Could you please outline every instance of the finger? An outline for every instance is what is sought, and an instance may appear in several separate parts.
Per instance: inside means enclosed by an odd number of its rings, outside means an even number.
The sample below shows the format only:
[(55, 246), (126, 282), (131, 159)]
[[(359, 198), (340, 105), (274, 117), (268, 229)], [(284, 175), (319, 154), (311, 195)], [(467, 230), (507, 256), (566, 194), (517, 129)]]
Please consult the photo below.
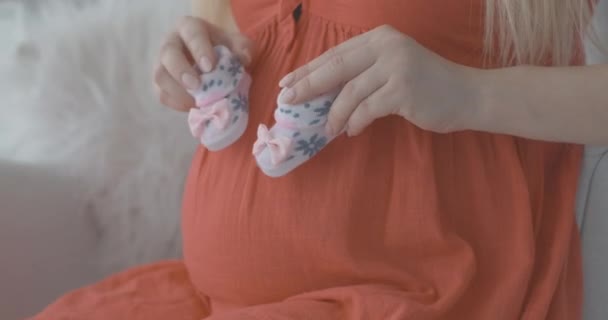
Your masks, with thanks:
[(359, 104), (349, 118), (346, 127), (347, 127), (347, 136), (355, 136), (359, 134), (375, 120), (381, 117), (387, 116), (391, 114), (393, 101), (387, 100), (389, 93), (386, 85), (383, 85), (362, 101)]
[(190, 99), (194, 100), (189, 93), (184, 89), (182, 85), (173, 78), (164, 66), (160, 65), (156, 69), (154, 77), (155, 82), (162, 90), (166, 91), (175, 97), (182, 101), (189, 101)]
[(236, 34), (229, 37), (230, 41), (229, 45), (232, 51), (239, 59), (244, 65), (248, 65), (251, 63), (253, 56), (255, 47), (254, 46), (254, 42), (244, 36), (239, 34)]
[(169, 38), (161, 50), (160, 63), (176, 81), (186, 88), (193, 90), (197, 89), (200, 85), (198, 73), (189, 61), (187, 57), (184, 53), (184, 46), (177, 34), (169, 35)]
[(322, 54), (305, 65), (288, 74), (280, 80), (279, 85), (281, 87), (290, 87), (297, 82), (322, 66), (339, 55), (342, 55), (351, 50), (362, 46), (367, 40), (369, 36), (369, 33), (364, 33), (340, 44), (326, 51)]
[(371, 66), (374, 62), (374, 54), (368, 50), (351, 50), (342, 55), (337, 55), (327, 62), (305, 77), (301, 79), (290, 88), (285, 91), (279, 100), (283, 103), (292, 104), (300, 103), (311, 99), (340, 86), (358, 75)]
[(229, 48), (239, 59), (243, 65), (247, 65), (251, 63), (255, 47), (253, 41), (243, 35), (239, 33), (227, 33), (213, 25), (209, 25), (208, 30), (211, 36), (213, 43), (217, 43), (222, 44)]
[(155, 74), (155, 83), (157, 90), (157, 94), (162, 103), (175, 109), (184, 111), (189, 109), (195, 105), (194, 99), (183, 88), (169, 73), (163, 66), (159, 66)]
[(215, 64), (216, 58), (208, 28), (208, 24), (201, 19), (190, 17), (184, 17), (179, 23), (178, 28), (178, 32), (181, 39), (187, 48), (195, 62), (196, 62), (203, 72), (210, 72)]
[(177, 111), (183, 112), (187, 112), (191, 108), (186, 107), (178, 101), (171, 97), (168, 93), (157, 87), (156, 88), (156, 94), (157, 94), (162, 105), (166, 106)]
[(380, 68), (371, 67), (366, 70), (347, 83), (340, 92), (330, 108), (326, 129), (329, 134), (333, 135), (343, 130), (351, 115), (361, 103), (387, 82), (383, 78), (382, 73), (378, 69)]

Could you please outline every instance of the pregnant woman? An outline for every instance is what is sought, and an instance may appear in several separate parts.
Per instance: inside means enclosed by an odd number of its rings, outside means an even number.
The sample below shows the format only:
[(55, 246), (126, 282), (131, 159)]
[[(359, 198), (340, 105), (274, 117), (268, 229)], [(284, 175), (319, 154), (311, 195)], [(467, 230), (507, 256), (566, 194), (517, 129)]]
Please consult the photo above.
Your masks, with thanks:
[[(581, 318), (582, 292), (581, 250), (574, 215), (574, 202), (583, 143), (608, 143), (608, 66), (583, 67), (582, 39), (594, 5), (586, 0), (200, 0), (195, 2), (195, 17), (184, 17), (162, 47), (155, 82), (161, 102), (177, 110), (188, 111), (199, 106), (192, 93), (209, 84), (210, 74), (225, 68), (222, 54), (233, 54), (252, 78), (248, 98), (248, 119), (242, 134), (233, 143), (216, 151), (201, 145), (193, 159), (185, 190), (183, 209), (184, 260), (163, 262), (130, 270), (64, 296), (33, 319), (198, 319), (388, 320), (491, 319), (572, 320)], [(272, 145), (264, 125), (273, 126), (280, 113), (290, 114), (332, 91), (327, 109), (318, 108), (317, 136), (288, 149), (288, 143)], [(260, 165), (263, 149), (302, 151), (307, 160), (272, 178)], [(274, 157), (272, 161), (288, 163), (290, 157)]]

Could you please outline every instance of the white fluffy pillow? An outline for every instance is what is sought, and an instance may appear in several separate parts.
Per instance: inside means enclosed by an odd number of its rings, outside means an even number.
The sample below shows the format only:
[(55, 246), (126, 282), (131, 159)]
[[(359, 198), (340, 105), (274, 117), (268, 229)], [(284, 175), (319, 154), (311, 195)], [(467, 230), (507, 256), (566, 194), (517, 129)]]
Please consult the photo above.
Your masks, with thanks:
[(104, 0), (77, 6), (77, 1), (56, 1), (39, 8), (40, 17), (30, 20), (30, 44), (35, 55), (15, 60), (15, 68), (0, 73), (0, 94), (4, 97), (0, 103), (0, 158), (46, 168), (78, 180), (82, 183), (81, 210), (69, 214), (86, 216), (94, 221), (99, 238), (101, 270), (115, 270), (126, 266), (180, 255), (181, 239), (179, 227), (182, 187), (196, 143), (189, 133), (184, 115), (164, 108), (157, 102), (152, 89), (152, 69), (161, 39), (180, 14), (189, 12), (188, 1), (142, 0)]

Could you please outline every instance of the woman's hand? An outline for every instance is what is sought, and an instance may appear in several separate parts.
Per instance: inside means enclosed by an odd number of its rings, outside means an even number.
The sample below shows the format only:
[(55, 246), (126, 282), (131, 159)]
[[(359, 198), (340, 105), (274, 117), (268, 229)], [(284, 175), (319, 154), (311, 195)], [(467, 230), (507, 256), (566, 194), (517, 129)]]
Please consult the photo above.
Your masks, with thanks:
[(476, 91), (470, 80), (477, 70), (456, 64), (446, 60), (421, 46), (412, 39), (388, 26), (383, 26), (349, 40), (328, 51), (306, 65), (285, 76), (280, 82), (279, 86), (290, 88), (281, 97), (282, 102), (294, 104), (303, 102), (339, 86), (345, 85), (330, 110), (327, 128), (328, 132), (334, 134), (346, 127), (348, 136), (357, 135), (375, 119), (389, 115), (399, 115), (424, 129), (443, 133), (452, 131), (468, 129), (472, 120), (476, 113)]
[(228, 47), (241, 61), (245, 66), (250, 62), (252, 53), (252, 46), (250, 41), (244, 36), (238, 33), (228, 33), (200, 18), (186, 16), (180, 19), (175, 30), (170, 33), (161, 48), (158, 62), (155, 69), (154, 78), (156, 92), (162, 104), (180, 111), (187, 111), (194, 106), (194, 100), (185, 89), (196, 89), (200, 84), (200, 75), (193, 65), (197, 64), (204, 73), (210, 71), (215, 65), (216, 59), (213, 47), (220, 44)]

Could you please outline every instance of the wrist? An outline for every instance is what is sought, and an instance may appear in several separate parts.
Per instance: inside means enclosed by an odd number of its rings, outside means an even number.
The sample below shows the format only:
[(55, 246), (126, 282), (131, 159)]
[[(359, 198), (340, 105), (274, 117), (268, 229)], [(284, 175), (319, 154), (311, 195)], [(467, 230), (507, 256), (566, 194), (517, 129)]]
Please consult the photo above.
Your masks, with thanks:
[(518, 67), (509, 67), (511, 68), (491, 69), (476, 69), (469, 77), (473, 93), (472, 104), (472, 114), (469, 121), (469, 129), (479, 131), (506, 134), (512, 133), (508, 126), (517, 122), (517, 110), (513, 107), (521, 105), (521, 101), (517, 101), (524, 92), (516, 92), (518, 86), (517, 82), (523, 78), (517, 75), (523, 71)]
[(496, 97), (496, 90), (494, 87), (496, 82), (495, 75), (491, 70), (481, 69), (469, 67), (463, 67), (462, 71), (464, 82), (465, 97), (466, 95), (465, 104), (466, 111), (462, 126), (464, 130), (487, 131), (489, 126), (489, 122), (492, 118), (491, 101)]

